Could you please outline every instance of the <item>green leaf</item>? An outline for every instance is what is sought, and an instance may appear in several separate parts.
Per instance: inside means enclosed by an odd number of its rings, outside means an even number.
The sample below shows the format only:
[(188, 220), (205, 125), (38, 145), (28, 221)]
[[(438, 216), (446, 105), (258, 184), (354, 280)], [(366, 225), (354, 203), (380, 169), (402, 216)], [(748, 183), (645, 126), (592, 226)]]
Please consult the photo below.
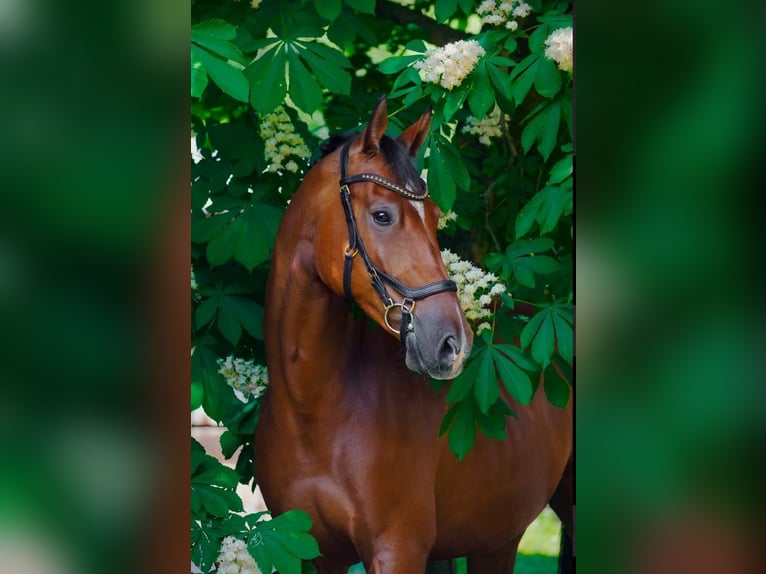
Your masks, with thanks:
[(474, 384), (474, 396), (478, 407), (481, 412), (486, 414), (489, 409), (499, 396), (499, 388), (492, 360), (492, 355), (487, 352), (482, 352)]
[(475, 441), (476, 424), (475, 423), (475, 406), (472, 400), (466, 400), (459, 403), (458, 411), (451, 426), (448, 438), (448, 444), (451, 450), (456, 456), (458, 460), (463, 460)]
[(553, 247), (554, 243), (550, 238), (543, 237), (530, 240), (518, 240), (507, 247), (506, 252), (507, 257), (512, 258), (547, 251)]
[(474, 353), (465, 366), (462, 373), (452, 381), (446, 399), (447, 403), (452, 403), (460, 401), (471, 391), (478, 373), (486, 348), (482, 349)]
[(570, 392), (570, 387), (561, 377), (552, 363), (544, 370), (544, 389), (546, 397), (551, 404), (560, 408), (565, 408), (569, 400)]
[(533, 224), (537, 221), (541, 233), (547, 233), (555, 229), (566, 208), (571, 200), (572, 190), (554, 186), (549, 186), (544, 188), (534, 196), (530, 200), (518, 214), (516, 222), (516, 237), (521, 238), (531, 230)]
[(491, 350), (493, 359), (501, 379), (504, 385), (513, 398), (522, 404), (529, 404), (532, 396), (532, 384), (527, 374), (520, 369), (504, 355), (493, 347)]
[(350, 95), (351, 78), (350, 74), (342, 68), (334, 63), (322, 58), (307, 50), (303, 50), (300, 55), (306, 62), (320, 84), (333, 93), (345, 95)]
[(194, 51), (191, 51), (191, 96), (193, 97), (200, 98), (208, 83), (208, 75), (201, 60), (195, 55)]
[(298, 509), (294, 509), (285, 512), (273, 518), (268, 525), (270, 529), (287, 530), (307, 532), (311, 529), (312, 521), (309, 515), (305, 511)]
[(222, 304), (231, 309), (247, 332), (256, 339), (263, 340), (264, 336), (263, 331), (263, 324), (264, 310), (262, 306), (253, 300), (244, 297), (232, 296), (227, 295), (221, 298)]
[(202, 398), (204, 394), (204, 388), (200, 381), (191, 381), (191, 409), (192, 411), (200, 407), (202, 403)]
[(544, 126), (544, 114), (540, 113), (529, 122), (522, 132), (521, 139), (522, 147), (525, 154), (529, 152), (536, 140), (537, 141)]
[(458, 411), (459, 404), (453, 404), (449, 409), (445, 415), (440, 426), (438, 436), (441, 437), (447, 431), (453, 420)]
[(308, 50), (314, 53), (319, 57), (330, 62), (342, 68), (352, 68), (352, 64), (343, 53), (337, 49), (315, 42), (307, 42), (305, 45)]
[(473, 114), (477, 118), (483, 118), (488, 112), (495, 101), (495, 95), (490, 85), (490, 80), (488, 75), (487, 66), (481, 61), (472, 74), (475, 78), (475, 82), (468, 99), (470, 108)]
[(453, 16), (457, 9), (458, 1), (456, 0), (436, 0), (435, 7), (435, 14), (437, 22), (445, 22), (449, 17)]
[(520, 337), (521, 348), (524, 349), (528, 347), (532, 339), (539, 329), (548, 311), (539, 311), (533, 316), (521, 332)]
[(192, 524), (192, 538), (191, 559), (199, 568), (203, 572), (208, 572), (212, 567), (218, 555), (220, 548), (220, 540), (208, 529), (204, 527), (197, 521), (193, 519)]
[(509, 58), (502, 56), (497, 55), (491, 57), (489, 61), (497, 66), (512, 67), (516, 65), (516, 62), (515, 62)]
[(546, 162), (555, 146), (561, 119), (561, 110), (559, 102), (553, 102), (541, 115), (543, 118), (543, 124), (539, 134), (538, 149)]
[(550, 257), (541, 255), (536, 255), (516, 259), (516, 263), (526, 267), (536, 274), (550, 274), (561, 270), (561, 267), (558, 261)]
[(549, 363), (554, 350), (554, 329), (552, 317), (550, 312), (546, 311), (544, 319), (531, 345), (531, 353), (533, 357), (541, 366), (546, 367)]
[(542, 199), (539, 193), (530, 199), (530, 200), (522, 209), (517, 216), (515, 227), (515, 235), (517, 239), (525, 236), (530, 231), (532, 226), (535, 222), (536, 218)]
[[(392, 89), (395, 93), (396, 90), (409, 83), (412, 83), (416, 85), (420, 84), (421, 82), (417, 72), (414, 68), (410, 67), (404, 70), (397, 78), (394, 83)], [(393, 92), (391, 97), (394, 97)]]
[[(532, 86), (537, 72), (537, 66), (539, 62), (539, 56), (536, 56), (534, 60), (531, 63), (513, 82), (510, 89), (513, 100), (519, 105), (523, 102)], [(516, 68), (514, 69), (514, 73), (522, 67), (521, 64)], [(513, 78), (513, 73), (511, 75)]]
[(474, 9), (474, 0), (458, 0), (461, 10), (467, 15), (472, 14)]
[(208, 298), (199, 305), (195, 311), (195, 324), (198, 329), (211, 322), (215, 315), (217, 308), (217, 298)]
[(243, 445), (239, 437), (231, 432), (230, 430), (226, 430), (221, 435), (219, 441), (222, 451), (223, 456), (227, 459), (231, 458), (239, 447)]
[(247, 542), (248, 551), (262, 573), (270, 573), (273, 569), (273, 562), (271, 554), (264, 541), (262, 534), (256, 529), (251, 532)]
[(537, 27), (530, 35), (528, 39), (528, 43), (530, 51), (535, 52), (541, 52), (543, 48), (544, 42), (550, 32), (550, 27), (545, 24)]
[(439, 137), (438, 142), (439, 148), (443, 158), (446, 159), (445, 164), (458, 187), (469, 192), (471, 182), (470, 175), (465, 165), (464, 160), (454, 144), (443, 138)]
[(554, 310), (552, 317), (554, 325), (557, 344), (558, 352), (565, 361), (571, 364), (573, 359), (573, 329), (571, 325), (565, 321), (563, 317)]
[(289, 52), (288, 58), (289, 64), (289, 75), (290, 79), (289, 92), (291, 98), (296, 105), (304, 112), (311, 114), (318, 108), (322, 100), (322, 91), (319, 85), (312, 75), (293, 52)]
[(231, 344), (236, 346), (240, 339), (242, 330), (241, 325), (235, 314), (231, 311), (229, 307), (219, 306), (217, 325), (221, 333)]
[(194, 475), (191, 480), (192, 484), (199, 484), (216, 485), (224, 488), (235, 489), (238, 483), (238, 475), (234, 470), (219, 463), (201, 473)]
[(210, 458), (206, 453), (204, 447), (195, 438), (191, 437), (191, 474), (193, 475), (199, 468), (205, 462)]
[(240, 64), (244, 64), (245, 60), (243, 55), (239, 48), (230, 42), (219, 38), (197, 35), (197, 37), (192, 30), (191, 40), (198, 45), (204, 48), (225, 61), (230, 60), (234, 61)]
[(552, 98), (561, 90), (561, 75), (556, 65), (553, 61), (546, 58), (541, 58), (538, 63), (534, 83), (536, 91), (541, 95), (547, 98)]
[(206, 254), (211, 267), (215, 267), (224, 263), (233, 257), (242, 231), (242, 224), (239, 218), (237, 218), (227, 226), (223, 230), (220, 234), (210, 240), (207, 245)]
[(237, 237), (233, 255), (235, 259), (241, 263), (248, 271), (252, 271), (254, 268), (268, 259), (271, 244), (270, 237), (265, 236), (263, 226), (261, 215), (257, 207), (251, 207), (238, 217), (237, 222), (241, 229), (240, 233)]
[(201, 61), (211, 79), (227, 94), (240, 101), (247, 102), (249, 89), (247, 80), (242, 70), (214, 56), (205, 50), (192, 44), (191, 49), (194, 58)]
[(375, 14), (375, 0), (345, 0), (348, 5), (354, 9), (360, 12), (370, 14)]
[(234, 40), (236, 36), (236, 28), (231, 24), (221, 19), (208, 19), (195, 24), (191, 28), (191, 36), (192, 40), (200, 37), (217, 38), (225, 40)]
[(337, 18), (341, 10), (341, 0), (321, 0), (323, 1), (313, 3), (318, 14), (325, 19), (331, 22)]
[(275, 540), (271, 540), (268, 547), (274, 566), (280, 574), (301, 574), (301, 559), (293, 553), (290, 549), (286, 547), (280, 542)]
[(546, 192), (541, 194), (541, 203), (536, 218), (540, 228), (540, 233), (547, 233), (555, 229), (568, 203), (571, 199), (572, 193), (564, 188), (558, 187), (550, 187), (541, 191)]
[(487, 67), (492, 84), (497, 91), (506, 99), (511, 100), (513, 96), (511, 90), (511, 82), (507, 73), (496, 66), (490, 63)]
[(429, 160), (427, 180), (430, 194), (435, 203), (439, 206), (444, 214), (451, 208), (454, 203), (456, 195), (455, 181), (448, 175), (448, 168), (446, 162), (438, 145), (432, 145)]
[(502, 353), (508, 357), (517, 365), (523, 369), (532, 372), (536, 372), (540, 370), (540, 368), (521, 348), (508, 344), (497, 344), (493, 346), (495, 350)]
[(242, 503), (236, 493), (211, 486), (203, 485), (192, 485), (192, 489), (198, 494), (202, 502), (202, 505), (207, 512), (212, 515), (220, 518), (224, 518), (229, 515), (229, 511), (242, 512)]
[(415, 61), (422, 59), (423, 55), (405, 55), (401, 56), (392, 56), (382, 61), (378, 66), (379, 71), (384, 74), (392, 74), (397, 72), (406, 68)]
[(450, 120), (455, 113), (460, 109), (461, 109), (465, 101), (468, 96), (468, 92), (467, 88), (464, 87), (458, 88), (448, 92), (445, 98), (443, 113), (445, 122)]
[(477, 422), (480, 430), (488, 437), (501, 441), (506, 439), (505, 418), (502, 414), (495, 414), (491, 410), (489, 414), (479, 413), (477, 415)]
[(548, 184), (554, 184), (561, 183), (563, 180), (572, 175), (573, 171), (573, 154), (569, 154), (553, 165), (550, 172)]
[(285, 64), (286, 60), (284, 51), (278, 47), (266, 53), (249, 65), (245, 71), (250, 84), (250, 103), (259, 114), (266, 114), (271, 112), (284, 101), (287, 91), (287, 86), (285, 72)]

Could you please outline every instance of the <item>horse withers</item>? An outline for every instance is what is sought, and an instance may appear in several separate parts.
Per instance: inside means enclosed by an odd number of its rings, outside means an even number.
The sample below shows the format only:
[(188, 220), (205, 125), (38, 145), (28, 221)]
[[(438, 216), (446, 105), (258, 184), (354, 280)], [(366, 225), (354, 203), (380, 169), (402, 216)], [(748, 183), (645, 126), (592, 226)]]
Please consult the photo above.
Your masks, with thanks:
[[(322, 556), (315, 561), (320, 574), (341, 574), (361, 559), (368, 572), (378, 574), (423, 574), (427, 561), (467, 556), (470, 573), (512, 573), (519, 537), (554, 495), (572, 449), (571, 408), (559, 409), (549, 404), (541, 390), (526, 407), (503, 395), (519, 418), (507, 421), (507, 441), (492, 440), (478, 433), (472, 450), (459, 462), (437, 432), (446, 410), (445, 391), (433, 392), (427, 378), (450, 379), (459, 375), (472, 346), (472, 335), (442, 261), (436, 234), (439, 212), (412, 162), (427, 135), (432, 117), (429, 110), (396, 138), (386, 136), (387, 108), (383, 97), (362, 133), (333, 137), (322, 147), (323, 157), (307, 173), (283, 217), (276, 240), (266, 297), (265, 339), (270, 380), (256, 434), (256, 476), (268, 508), (275, 514), (298, 508), (309, 513)], [(356, 318), (349, 301), (359, 306), (364, 316)]]

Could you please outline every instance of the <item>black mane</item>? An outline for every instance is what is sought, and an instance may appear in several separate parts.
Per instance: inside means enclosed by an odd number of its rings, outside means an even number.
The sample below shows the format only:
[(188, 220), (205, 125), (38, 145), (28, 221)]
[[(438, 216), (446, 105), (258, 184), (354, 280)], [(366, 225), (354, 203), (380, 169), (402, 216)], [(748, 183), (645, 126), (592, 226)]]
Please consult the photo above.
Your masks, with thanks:
[[(386, 162), (392, 169), (400, 183), (416, 192), (423, 192), (425, 186), (406, 149), (397, 139), (384, 135), (380, 141), (380, 149)], [(333, 133), (327, 140), (320, 145), (321, 158), (323, 158), (341, 147), (358, 136), (359, 132)]]

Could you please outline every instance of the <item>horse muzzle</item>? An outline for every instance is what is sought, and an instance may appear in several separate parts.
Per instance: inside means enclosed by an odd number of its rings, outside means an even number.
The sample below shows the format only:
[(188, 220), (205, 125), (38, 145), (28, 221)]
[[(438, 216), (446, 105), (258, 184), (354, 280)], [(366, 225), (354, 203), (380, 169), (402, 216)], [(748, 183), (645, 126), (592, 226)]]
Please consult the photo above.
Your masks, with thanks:
[(471, 342), (465, 336), (463, 330), (436, 328), (428, 329), (421, 324), (416, 315), (413, 320), (416, 324), (415, 328), (406, 332), (403, 343), (406, 350), (406, 366), (414, 372), (439, 380), (456, 378), (462, 371), (465, 361), (470, 354)]

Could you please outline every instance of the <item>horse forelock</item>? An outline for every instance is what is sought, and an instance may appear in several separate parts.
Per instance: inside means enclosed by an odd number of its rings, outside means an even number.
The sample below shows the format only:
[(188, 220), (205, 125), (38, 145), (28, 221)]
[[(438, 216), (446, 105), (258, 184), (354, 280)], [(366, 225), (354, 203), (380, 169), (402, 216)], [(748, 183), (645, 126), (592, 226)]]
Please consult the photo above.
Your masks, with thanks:
[[(383, 158), (401, 184), (414, 191), (425, 193), (424, 185), (418, 173), (406, 148), (399, 141), (392, 137), (384, 135), (379, 143)], [(321, 158), (326, 157), (359, 135), (359, 132), (333, 134), (324, 142), (320, 146)]]

